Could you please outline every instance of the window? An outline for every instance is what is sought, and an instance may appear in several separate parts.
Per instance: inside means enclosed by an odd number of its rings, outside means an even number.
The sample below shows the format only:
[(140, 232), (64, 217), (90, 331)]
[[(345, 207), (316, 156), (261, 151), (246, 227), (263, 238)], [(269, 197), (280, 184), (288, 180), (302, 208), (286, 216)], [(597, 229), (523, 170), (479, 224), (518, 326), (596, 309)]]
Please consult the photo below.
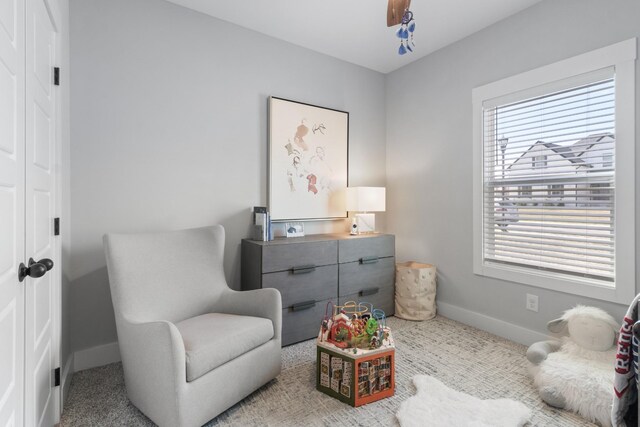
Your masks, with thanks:
[(523, 186), (519, 186), (518, 195), (521, 196), (527, 196), (531, 197), (532, 195), (532, 186), (530, 185), (525, 185)]
[(536, 156), (532, 157), (532, 167), (535, 169), (539, 168), (543, 168), (547, 166), (547, 158), (546, 154), (541, 156)]
[[(589, 185), (589, 195), (591, 201), (596, 201), (609, 202), (609, 204), (612, 204), (612, 195), (613, 191), (610, 185), (606, 183), (593, 183)], [(599, 204), (594, 204), (594, 206), (604, 206), (608, 203), (597, 203)]]
[(474, 272), (478, 274), (627, 304), (635, 293), (635, 250), (634, 151), (635, 65), (636, 39), (621, 43), (474, 89)]
[(560, 196), (560, 197), (564, 195), (564, 185), (562, 184), (553, 184), (548, 187), (550, 196)]

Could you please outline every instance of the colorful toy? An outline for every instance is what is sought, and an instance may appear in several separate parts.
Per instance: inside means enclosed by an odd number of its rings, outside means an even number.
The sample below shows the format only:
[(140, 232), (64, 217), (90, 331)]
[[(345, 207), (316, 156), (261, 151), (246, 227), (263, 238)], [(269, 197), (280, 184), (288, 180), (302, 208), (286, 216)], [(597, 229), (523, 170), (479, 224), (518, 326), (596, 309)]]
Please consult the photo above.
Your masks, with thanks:
[(352, 332), (351, 323), (346, 315), (342, 313), (334, 316), (329, 336), (328, 341), (341, 348), (345, 348), (349, 346), (349, 342), (352, 337)]
[(378, 323), (375, 318), (369, 318), (366, 325), (366, 331), (369, 336), (373, 336), (377, 332), (378, 328)]
[(322, 321), (317, 343), (317, 389), (327, 394), (353, 406), (358, 406), (394, 395), (395, 390), (394, 369), (395, 349), (389, 328), (386, 325), (386, 318), (383, 310), (375, 309), (371, 303), (349, 301), (340, 306), (331, 304), (333, 313), (329, 316), (329, 304), (327, 304), (325, 316)]

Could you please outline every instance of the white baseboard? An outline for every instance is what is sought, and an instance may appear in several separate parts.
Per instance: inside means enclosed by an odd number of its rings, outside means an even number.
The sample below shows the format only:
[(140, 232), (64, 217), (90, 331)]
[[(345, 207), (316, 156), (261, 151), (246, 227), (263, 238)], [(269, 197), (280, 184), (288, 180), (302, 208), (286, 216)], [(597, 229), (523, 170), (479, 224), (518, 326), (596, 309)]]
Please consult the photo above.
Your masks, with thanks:
[(63, 412), (64, 410), (64, 405), (67, 400), (68, 395), (73, 374), (74, 360), (74, 353), (71, 353), (68, 357), (64, 365), (61, 378), (61, 404), (60, 406)]
[[(536, 342), (549, 339), (548, 335), (492, 317), (443, 302), (437, 301), (438, 313), (445, 317), (470, 325), (502, 337), (528, 346)], [(73, 371), (68, 374), (116, 362), (121, 360), (118, 342), (111, 343), (97, 346), (75, 352), (68, 360), (65, 366), (65, 372), (70, 359)]]
[(101, 366), (120, 361), (121, 360), (119, 348), (117, 341), (111, 343), (97, 346), (75, 352), (74, 355), (73, 371), (76, 372), (95, 367)]
[(541, 341), (548, 340), (549, 336), (545, 334), (495, 318), (446, 303), (437, 301), (437, 306), (438, 314), (453, 320), (481, 329), (499, 336), (528, 346), (536, 342)]

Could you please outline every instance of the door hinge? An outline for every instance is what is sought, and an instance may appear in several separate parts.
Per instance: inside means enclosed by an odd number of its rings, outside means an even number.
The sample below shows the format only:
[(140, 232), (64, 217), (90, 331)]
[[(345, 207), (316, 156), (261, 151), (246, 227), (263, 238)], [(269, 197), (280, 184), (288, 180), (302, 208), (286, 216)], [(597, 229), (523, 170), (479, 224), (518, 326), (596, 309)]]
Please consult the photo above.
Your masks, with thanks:
[(54, 84), (55, 86), (59, 86), (60, 84), (60, 68), (58, 67), (54, 67)]
[(60, 377), (61, 371), (59, 367), (54, 370), (54, 386), (60, 386)]
[(60, 235), (60, 219), (61, 218), (57, 217), (55, 218), (54, 219), (54, 236), (56, 236)]

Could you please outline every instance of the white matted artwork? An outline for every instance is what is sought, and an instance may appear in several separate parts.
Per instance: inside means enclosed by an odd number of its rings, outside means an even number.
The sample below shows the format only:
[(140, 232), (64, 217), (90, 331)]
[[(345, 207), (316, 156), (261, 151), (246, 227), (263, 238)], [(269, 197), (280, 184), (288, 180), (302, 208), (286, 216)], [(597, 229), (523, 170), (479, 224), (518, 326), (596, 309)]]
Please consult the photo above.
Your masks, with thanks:
[(269, 210), (273, 221), (297, 220), (332, 219), (346, 218), (345, 191), (348, 184), (348, 137), (349, 113), (270, 96), (269, 101)]
[(285, 226), (286, 237), (301, 237), (305, 235), (304, 230), (304, 223), (302, 222), (287, 222), (286, 221)]

